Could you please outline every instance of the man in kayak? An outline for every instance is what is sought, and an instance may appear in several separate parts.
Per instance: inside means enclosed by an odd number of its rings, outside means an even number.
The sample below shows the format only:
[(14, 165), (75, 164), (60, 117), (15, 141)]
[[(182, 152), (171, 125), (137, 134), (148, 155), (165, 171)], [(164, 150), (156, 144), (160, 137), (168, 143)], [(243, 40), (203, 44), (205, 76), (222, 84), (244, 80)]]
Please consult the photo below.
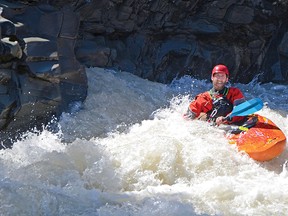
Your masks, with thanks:
[(229, 72), (228, 68), (224, 65), (220, 64), (215, 66), (212, 71), (211, 78), (213, 85), (212, 89), (203, 93), (198, 94), (190, 104), (187, 111), (184, 115), (184, 118), (189, 119), (196, 119), (205, 120), (214, 124), (220, 125), (221, 123), (227, 124), (231, 124), (243, 123), (245, 117), (238, 117), (236, 116), (232, 118), (224, 119), (232, 110), (234, 106), (241, 103), (245, 101), (244, 95), (238, 88), (232, 87), (226, 87), (229, 77)]

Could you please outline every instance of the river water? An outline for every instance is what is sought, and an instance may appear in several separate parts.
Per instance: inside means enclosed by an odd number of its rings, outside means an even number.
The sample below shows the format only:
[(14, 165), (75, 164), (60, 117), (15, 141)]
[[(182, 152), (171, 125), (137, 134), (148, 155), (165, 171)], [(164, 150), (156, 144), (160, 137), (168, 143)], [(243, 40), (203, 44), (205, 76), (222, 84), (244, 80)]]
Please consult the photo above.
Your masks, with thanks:
[[(16, 142), (12, 149), (0, 150), (0, 215), (75, 215), (128, 216), (221, 215), (288, 215), (288, 169), (286, 163), (288, 154), (287, 150), (277, 158), (271, 161), (262, 163), (254, 161), (246, 155), (237, 151), (235, 145), (230, 145), (224, 137), (224, 131), (220, 128), (209, 126), (206, 122), (184, 120), (182, 116), (191, 100), (196, 94), (211, 88), (211, 82), (184, 77), (168, 85), (150, 82), (137, 77), (129, 73), (93, 68), (86, 70), (89, 78), (88, 98), (84, 104), (75, 103), (71, 113), (63, 113), (59, 125), (59, 133), (52, 133), (45, 129), (39, 133), (27, 133), (24, 140)], [(280, 127), (288, 137), (288, 86), (270, 83), (259, 85), (256, 81), (246, 85), (236, 84), (243, 92), (247, 99), (260, 97), (266, 105), (258, 113), (270, 119)]]

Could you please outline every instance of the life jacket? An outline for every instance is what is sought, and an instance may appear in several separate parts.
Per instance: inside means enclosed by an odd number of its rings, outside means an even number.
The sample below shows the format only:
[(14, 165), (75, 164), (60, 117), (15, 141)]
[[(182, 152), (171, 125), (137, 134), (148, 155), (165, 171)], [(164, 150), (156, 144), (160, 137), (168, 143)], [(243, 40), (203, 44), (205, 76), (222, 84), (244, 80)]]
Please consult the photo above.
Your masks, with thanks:
[(223, 92), (221, 96), (215, 95), (215, 94), (212, 89), (209, 92), (210, 95), (212, 99), (212, 111), (211, 109), (208, 113), (207, 111), (207, 120), (210, 122), (214, 123), (219, 116), (225, 116), (232, 112), (233, 108), (233, 105), (226, 97), (229, 91), (229, 88), (225, 87), (222, 91)]
[[(215, 107), (217, 110), (217, 114), (215, 110), (211, 117), (212, 121), (222, 114), (229, 114), (232, 110), (232, 106), (236, 105), (243, 100), (244, 100), (244, 96), (240, 90), (236, 88), (232, 87), (228, 88), (226, 87), (217, 93), (213, 88), (209, 91), (204, 92), (197, 95), (194, 99), (189, 105), (187, 112), (184, 117), (191, 117), (191, 119), (197, 118), (203, 120), (208, 120), (213, 111)], [(230, 121), (226, 123), (230, 124), (239, 122), (243, 123), (244, 117), (240, 116), (234, 116)], [(233, 105), (227, 105), (231, 103)], [(212, 104), (214, 100), (214, 105)], [(223, 97), (220, 99), (218, 98)]]

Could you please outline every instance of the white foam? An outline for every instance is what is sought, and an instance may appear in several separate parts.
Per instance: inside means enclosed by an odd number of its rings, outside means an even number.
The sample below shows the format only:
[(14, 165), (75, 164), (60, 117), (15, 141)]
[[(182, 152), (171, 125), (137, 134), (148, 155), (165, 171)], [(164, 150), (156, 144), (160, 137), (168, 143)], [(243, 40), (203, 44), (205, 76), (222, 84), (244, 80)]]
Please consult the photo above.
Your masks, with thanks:
[[(6, 215), (150, 215), (196, 215), (200, 214), (215, 215), (288, 215), (288, 178), (286, 165), (287, 149), (279, 158), (263, 163), (256, 162), (243, 153), (238, 152), (235, 146), (229, 144), (223, 135), (223, 130), (199, 121), (187, 121), (181, 118), (193, 96), (211, 86), (207, 82), (186, 77), (180, 80), (175, 80), (171, 86), (150, 82), (126, 73), (118, 73), (101, 69), (88, 69), (89, 83), (89, 93), (86, 103), (77, 113), (63, 114), (60, 124), (62, 134), (53, 134), (45, 130), (38, 135), (30, 134), (26, 140), (15, 143), (13, 149), (0, 150), (0, 186), (1, 214)], [(274, 100), (276, 92), (286, 91), (281, 85), (239, 85), (248, 97), (264, 96), (264, 102), (269, 101), (269, 105), (259, 112), (272, 120), (287, 134), (287, 116), (282, 114), (287, 105)], [(282, 97), (287, 101), (287, 94)]]

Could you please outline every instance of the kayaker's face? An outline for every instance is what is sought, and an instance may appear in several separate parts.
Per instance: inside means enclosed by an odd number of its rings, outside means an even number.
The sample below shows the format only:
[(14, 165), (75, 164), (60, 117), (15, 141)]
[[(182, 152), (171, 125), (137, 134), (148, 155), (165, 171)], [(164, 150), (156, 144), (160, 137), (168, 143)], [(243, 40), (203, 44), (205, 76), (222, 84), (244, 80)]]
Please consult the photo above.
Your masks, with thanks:
[(213, 84), (214, 89), (218, 91), (222, 90), (225, 86), (228, 81), (228, 78), (226, 74), (224, 73), (218, 73), (214, 74), (212, 77), (211, 75), (211, 79)]

